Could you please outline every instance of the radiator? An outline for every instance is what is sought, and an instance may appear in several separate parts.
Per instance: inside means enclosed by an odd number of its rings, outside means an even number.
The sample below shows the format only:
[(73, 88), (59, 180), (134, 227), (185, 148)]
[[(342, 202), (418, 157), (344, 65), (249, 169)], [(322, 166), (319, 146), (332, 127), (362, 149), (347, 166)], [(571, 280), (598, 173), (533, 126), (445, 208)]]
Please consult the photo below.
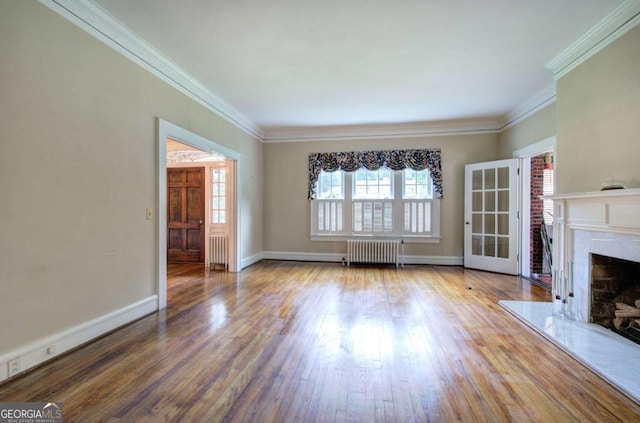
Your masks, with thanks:
[(347, 240), (347, 266), (352, 262), (369, 263), (392, 263), (397, 267), (399, 266), (401, 254), (400, 249), (401, 242), (398, 240)]
[(213, 235), (209, 237), (210, 243), (210, 258), (209, 260), (211, 269), (216, 265), (222, 265), (226, 268), (228, 265), (228, 241), (226, 235)]

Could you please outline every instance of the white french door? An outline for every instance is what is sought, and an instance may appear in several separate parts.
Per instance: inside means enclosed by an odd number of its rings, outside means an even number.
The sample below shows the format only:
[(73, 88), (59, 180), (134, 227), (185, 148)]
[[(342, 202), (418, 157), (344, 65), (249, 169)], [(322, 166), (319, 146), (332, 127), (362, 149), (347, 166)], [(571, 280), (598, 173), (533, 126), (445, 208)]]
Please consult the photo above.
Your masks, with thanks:
[(518, 158), (496, 161), (465, 165), (465, 200), (464, 267), (509, 274), (518, 274), (518, 191), (519, 187), (518, 174)]

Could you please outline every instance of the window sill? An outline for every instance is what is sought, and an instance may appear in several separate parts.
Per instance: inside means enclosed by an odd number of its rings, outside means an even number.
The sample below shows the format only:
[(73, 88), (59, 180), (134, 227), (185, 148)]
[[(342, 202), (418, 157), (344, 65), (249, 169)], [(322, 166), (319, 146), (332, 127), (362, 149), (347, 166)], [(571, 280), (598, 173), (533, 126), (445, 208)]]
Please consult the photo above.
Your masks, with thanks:
[(384, 240), (401, 240), (405, 244), (419, 244), (424, 243), (431, 244), (440, 243), (441, 237), (437, 236), (432, 236), (428, 237), (422, 236), (396, 236), (392, 235), (388, 236), (372, 235), (311, 235), (310, 237), (311, 241), (336, 242), (343, 242), (349, 239), (361, 239)]

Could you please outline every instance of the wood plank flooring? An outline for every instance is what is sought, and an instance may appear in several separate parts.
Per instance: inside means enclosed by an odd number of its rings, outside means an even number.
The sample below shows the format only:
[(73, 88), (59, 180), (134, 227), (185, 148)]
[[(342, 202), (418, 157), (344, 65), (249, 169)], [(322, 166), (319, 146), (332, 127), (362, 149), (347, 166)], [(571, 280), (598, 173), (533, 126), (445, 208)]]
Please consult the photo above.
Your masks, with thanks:
[(169, 269), (169, 307), (0, 386), (0, 401), (63, 401), (65, 421), (180, 422), (322, 422), (345, 421), (370, 422), (623, 422), (640, 421), (640, 407), (498, 306), (498, 299), (547, 300), (549, 293), (521, 278), (467, 270), (457, 267), (411, 266), (397, 270), (391, 267), (347, 267), (335, 264), (264, 261), (236, 274), (206, 271), (199, 265), (172, 265)]

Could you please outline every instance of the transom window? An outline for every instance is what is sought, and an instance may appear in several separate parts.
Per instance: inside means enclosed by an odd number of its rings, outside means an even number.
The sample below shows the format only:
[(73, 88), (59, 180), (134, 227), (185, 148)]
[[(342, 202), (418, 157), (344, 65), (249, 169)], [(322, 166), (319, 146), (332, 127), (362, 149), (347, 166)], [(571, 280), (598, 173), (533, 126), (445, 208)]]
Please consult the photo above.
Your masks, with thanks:
[(313, 240), (324, 240), (335, 238), (358, 236), (401, 237), (409, 242), (439, 242), (439, 200), (434, 198), (433, 182), (428, 170), (417, 171), (410, 169), (395, 171), (383, 168), (374, 171), (360, 168), (354, 172), (346, 172), (339, 170), (332, 172), (320, 171), (316, 186), (317, 198), (311, 201), (311, 235)]

